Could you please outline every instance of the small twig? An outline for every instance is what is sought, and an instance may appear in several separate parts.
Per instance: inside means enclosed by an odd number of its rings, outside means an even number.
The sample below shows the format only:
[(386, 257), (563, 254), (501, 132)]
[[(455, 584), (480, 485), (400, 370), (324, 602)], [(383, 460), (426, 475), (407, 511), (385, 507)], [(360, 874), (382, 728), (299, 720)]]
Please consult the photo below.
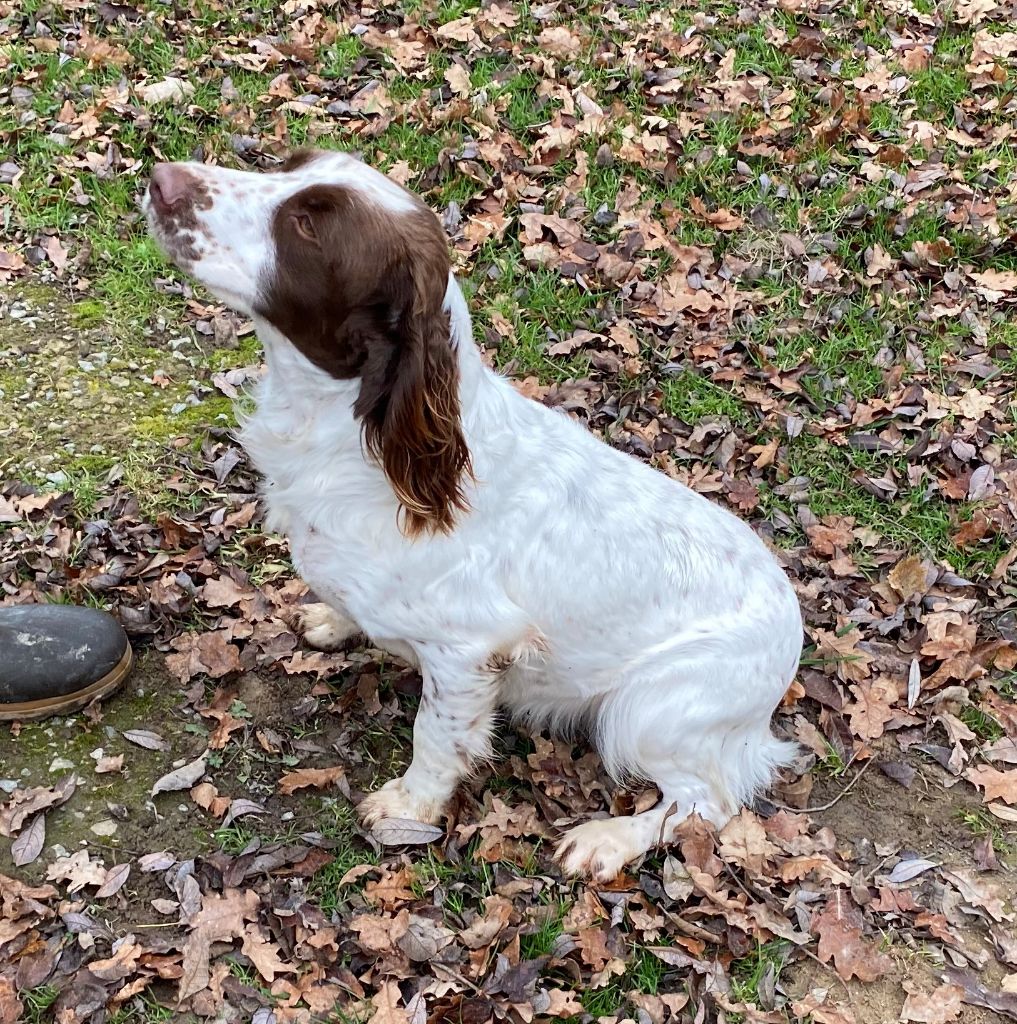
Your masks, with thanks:
[(432, 969), (437, 969), (455, 980), (471, 989), (478, 995), (486, 998), (486, 993), (475, 984), (458, 972), (447, 965), (437, 961), (432, 961), (431, 965)]
[(824, 804), (802, 808), (797, 808), (772, 801), (773, 805), (779, 809), (795, 813), (815, 813), (828, 810), (838, 803), (843, 797), (847, 795), (866, 772), (875, 759), (871, 758), (866, 761), (858, 772), (836, 797)]
[(688, 937), (714, 945), (719, 945), (723, 943), (723, 937), (703, 928), (684, 920), (680, 917), (665, 910), (664, 912), (668, 919), (675, 929)]

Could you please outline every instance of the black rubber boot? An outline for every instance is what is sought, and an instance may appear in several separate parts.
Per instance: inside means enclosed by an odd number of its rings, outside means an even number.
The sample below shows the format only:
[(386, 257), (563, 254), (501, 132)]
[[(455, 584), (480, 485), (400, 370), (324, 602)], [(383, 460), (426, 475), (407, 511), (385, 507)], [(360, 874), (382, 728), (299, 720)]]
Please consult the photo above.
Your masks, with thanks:
[(0, 720), (30, 720), (58, 714), (69, 714), (112, 692), (126, 679), (132, 665), (133, 655), (128, 639), (119, 623), (106, 612), (91, 608), (60, 604), (0, 606)]

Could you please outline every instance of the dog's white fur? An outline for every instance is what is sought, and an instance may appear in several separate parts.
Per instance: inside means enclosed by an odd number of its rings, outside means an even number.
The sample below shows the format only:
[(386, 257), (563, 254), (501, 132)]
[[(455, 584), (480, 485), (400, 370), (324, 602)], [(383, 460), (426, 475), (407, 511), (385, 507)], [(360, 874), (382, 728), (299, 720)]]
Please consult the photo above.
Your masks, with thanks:
[[(242, 426), (242, 442), (264, 477), (270, 527), (289, 536), (295, 566), (322, 601), (303, 613), (307, 640), (330, 647), (361, 631), (380, 647), (420, 668), (424, 691), (414, 730), (412, 763), (405, 774), (366, 798), (359, 808), (368, 824), (390, 816), (435, 822), (470, 766), (487, 756), (499, 706), (534, 728), (587, 728), (612, 776), (651, 779), (664, 795), (658, 807), (638, 815), (592, 821), (566, 832), (558, 851), (565, 870), (607, 879), (663, 839), (693, 810), (720, 826), (771, 779), (772, 771), (793, 756), (794, 746), (771, 735), (769, 718), (795, 675), (802, 639), (800, 610), (790, 583), (762, 541), (737, 517), (635, 459), (610, 448), (566, 416), (525, 398), (481, 361), (463, 294), (450, 275), (445, 299), (460, 376), (459, 401), (475, 479), (465, 484), (469, 507), (450, 534), (408, 536), (399, 528), (397, 499), (383, 471), (364, 451), (354, 409), (358, 380), (337, 380), (311, 363), (270, 324), (255, 318), (269, 370), (257, 393), (257, 410)], [(313, 183), (344, 183), (384, 210), (401, 210), (406, 194), (382, 175), (345, 155), (330, 153), (288, 174), (258, 174), (187, 165), (214, 190), (214, 205), (201, 213), (200, 259), (178, 262), (235, 307), (253, 315), (257, 291), (274, 271), (270, 212), (286, 196)]]

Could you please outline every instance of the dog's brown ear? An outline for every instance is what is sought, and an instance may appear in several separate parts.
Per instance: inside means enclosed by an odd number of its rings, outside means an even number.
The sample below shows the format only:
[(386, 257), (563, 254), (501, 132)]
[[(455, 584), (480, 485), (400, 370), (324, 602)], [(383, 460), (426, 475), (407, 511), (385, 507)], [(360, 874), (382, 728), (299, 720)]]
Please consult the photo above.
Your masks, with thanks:
[(447, 262), (435, 260), (433, 267), (418, 262), (396, 271), (392, 280), (391, 310), (394, 321), (384, 329), (389, 344), (368, 346), (368, 362), (361, 373), (361, 390), (354, 411), (362, 418), (366, 448), (380, 463), (399, 500), (406, 534), (411, 536), (426, 532), (451, 532), (457, 512), (468, 510), (463, 481), (470, 473), (470, 455), (461, 427), (458, 363), (451, 344), (449, 318), (442, 306), (447, 280)]

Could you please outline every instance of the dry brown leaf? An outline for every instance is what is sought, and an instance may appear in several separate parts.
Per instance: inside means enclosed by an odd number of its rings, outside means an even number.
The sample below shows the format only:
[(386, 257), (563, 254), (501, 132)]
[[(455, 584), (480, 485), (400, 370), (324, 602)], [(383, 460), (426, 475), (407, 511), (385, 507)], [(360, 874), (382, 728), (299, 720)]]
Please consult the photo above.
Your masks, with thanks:
[(961, 1015), (964, 991), (959, 985), (945, 984), (928, 993), (913, 991), (909, 992), (899, 1017), (902, 1022), (915, 1022), (915, 1024), (947, 1024)]
[(965, 770), (964, 777), (974, 785), (984, 791), (984, 800), (989, 801), (1001, 800), (1010, 805), (1017, 804), (1017, 770), (1005, 771), (1000, 771), (986, 765), (979, 765)]
[(279, 781), (278, 791), (282, 795), (291, 795), (298, 790), (306, 787), (323, 788), (334, 785), (345, 776), (345, 768), (339, 765), (315, 769), (310, 768), (297, 770), (284, 774)]
[(182, 1001), (206, 988), (210, 980), (209, 957), (212, 942), (232, 940), (244, 936), (246, 922), (257, 919), (260, 902), (257, 892), (250, 890), (227, 889), (223, 894), (205, 893), (201, 908), (191, 920), (189, 934), (184, 946), (183, 971), (179, 980), (178, 999)]
[(765, 829), (755, 814), (747, 808), (742, 808), (741, 812), (727, 823), (719, 834), (720, 843), (718, 853), (725, 860), (741, 867), (754, 877), (763, 875), (772, 861), (780, 852), (779, 848), (767, 839)]
[(410, 1024), (410, 1019), (406, 1009), (402, 1006), (402, 996), (395, 980), (385, 980), (370, 1001), (374, 1011), (367, 1024)]
[(889, 956), (879, 951), (875, 943), (863, 937), (864, 920), (860, 911), (853, 903), (847, 890), (837, 889), (827, 900), (822, 910), (812, 917), (812, 932), (819, 936), (818, 957), (824, 963), (833, 962), (838, 975), (845, 981), (857, 976), (862, 981), (871, 982), (892, 970), (893, 963)]

